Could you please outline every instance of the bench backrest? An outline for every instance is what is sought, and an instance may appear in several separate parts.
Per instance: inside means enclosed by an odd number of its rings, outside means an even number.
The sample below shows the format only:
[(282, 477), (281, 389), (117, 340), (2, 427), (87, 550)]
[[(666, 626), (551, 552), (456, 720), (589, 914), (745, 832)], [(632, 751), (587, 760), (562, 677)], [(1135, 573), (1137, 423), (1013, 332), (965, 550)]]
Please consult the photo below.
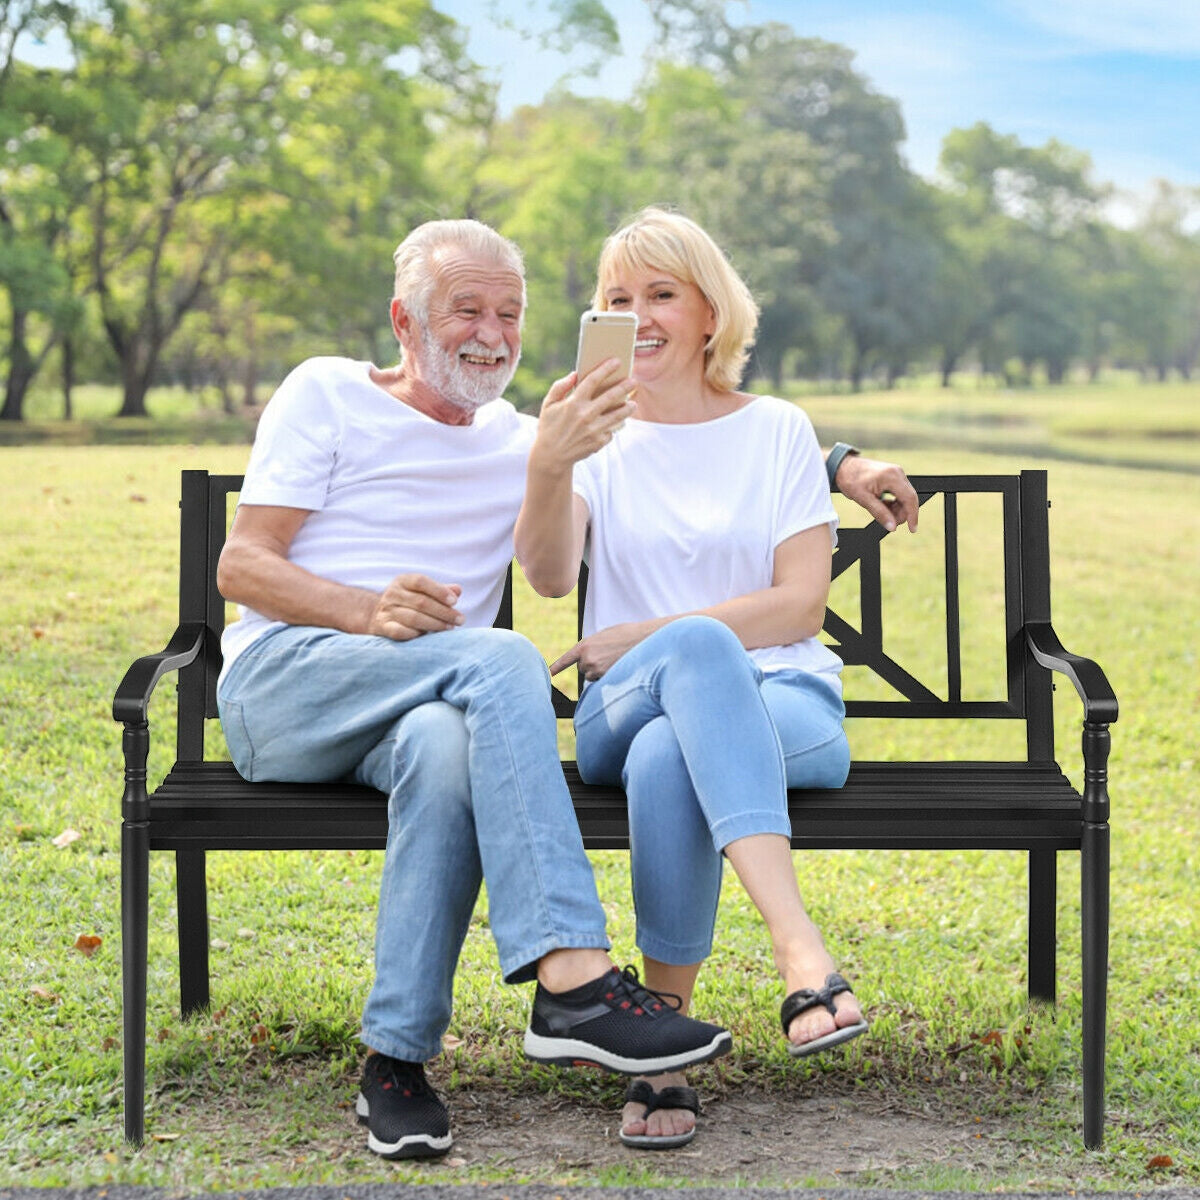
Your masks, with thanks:
[[(824, 624), (827, 640), (846, 665), (847, 716), (891, 718), (983, 718), (1024, 720), (1029, 760), (1052, 761), (1054, 753), (1050, 673), (1036, 664), (1026, 650), (1021, 632), (1027, 623), (1051, 621), (1046, 471), (1028, 470), (1019, 475), (911, 476), (922, 503), (921, 531), (912, 542), (924, 555), (907, 576), (923, 580), (919, 612), (890, 606), (882, 547), (890, 536), (878, 523), (840, 528), (833, 563), (834, 583)], [(216, 565), (227, 534), (231, 497), (240, 490), (243, 476), (182, 471), (179, 622), (203, 621), (217, 646), (225, 623), (225, 602), (216, 587)], [(203, 758), (204, 721), (217, 716), (215, 692), (220, 656), (213, 653), (179, 673), (178, 759), (192, 762)], [(975, 647), (964, 653), (964, 628), (977, 635), (982, 629), (997, 640), (991, 695), (977, 696), (974, 676), (981, 656)], [(980, 569), (991, 572), (974, 590), (993, 600), (994, 616), (973, 612), (965, 623), (961, 589), (964, 568), (979, 582)], [(919, 641), (921, 666), (906, 666), (892, 644), (896, 631), (907, 635), (910, 653)], [(980, 522), (974, 510), (964, 523), (962, 509), (982, 501), (999, 506), (999, 519)], [(512, 576), (511, 567), (496, 625), (512, 626)], [(574, 701), (555, 688), (555, 707), (559, 717), (570, 717)], [(992, 526), (992, 540), (981, 545), (981, 523)], [(578, 591), (580, 615), (586, 590), (586, 567)], [(962, 523), (971, 527), (964, 542)]]

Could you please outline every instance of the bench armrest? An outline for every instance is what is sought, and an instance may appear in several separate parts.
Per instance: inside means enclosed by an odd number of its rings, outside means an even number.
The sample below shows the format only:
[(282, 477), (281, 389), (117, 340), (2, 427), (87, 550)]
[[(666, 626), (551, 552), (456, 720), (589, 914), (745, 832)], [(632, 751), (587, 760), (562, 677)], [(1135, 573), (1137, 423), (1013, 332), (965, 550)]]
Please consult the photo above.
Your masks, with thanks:
[(1085, 722), (1097, 724), (1111, 724), (1118, 719), (1118, 705), (1116, 697), (1101, 667), (1092, 660), (1070, 653), (1063, 647), (1049, 622), (1035, 622), (1025, 625), (1026, 641), (1032, 655), (1041, 666), (1066, 675), (1073, 684), (1083, 703)]
[(178, 626), (165, 648), (160, 652), (139, 658), (130, 666), (116, 692), (113, 704), (113, 719), (124, 724), (145, 723), (148, 719), (148, 707), (153, 690), (163, 675), (190, 665), (210, 644), (210, 635), (207, 625), (202, 622), (188, 622)]

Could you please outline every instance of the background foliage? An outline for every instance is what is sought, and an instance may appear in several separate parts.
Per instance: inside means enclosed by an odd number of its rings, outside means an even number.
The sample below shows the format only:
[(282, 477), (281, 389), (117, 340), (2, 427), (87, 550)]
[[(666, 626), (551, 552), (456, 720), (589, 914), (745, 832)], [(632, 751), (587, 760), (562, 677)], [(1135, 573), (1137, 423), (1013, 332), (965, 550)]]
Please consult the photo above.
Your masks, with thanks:
[[(207, 387), (229, 412), (310, 353), (337, 352), (387, 361), (395, 351), (386, 319), (390, 250), (411, 226), (427, 217), (473, 215), (514, 237), (527, 252), (532, 318), (514, 398), (530, 406), (570, 363), (577, 315), (590, 298), (593, 263), (604, 235), (647, 202), (680, 206), (716, 234), (763, 304), (754, 371), (779, 391), (795, 379), (891, 384), (917, 370), (984, 371), (1011, 385), (1122, 365), (1152, 378), (1190, 377), (1200, 353), (1200, 195), (1165, 182), (1132, 230), (1110, 224), (1087, 154), (1056, 142), (1031, 147), (981, 124), (946, 136), (938, 186), (912, 173), (899, 153), (905, 130), (899, 107), (854, 69), (851, 51), (778, 25), (729, 25), (723, 0), (645, 0), (659, 32), (639, 87), (628, 101), (577, 98), (561, 84), (541, 103), (501, 116), (492, 86), (466, 55), (464, 31), (427, 0), (233, 3), (229, 0), (1, 0), (0, 5), (0, 367), (6, 383), (0, 419), (25, 420), (32, 387), (59, 395), (55, 413), (72, 417), (76, 380), (120, 384), (119, 414), (144, 417), (151, 383)], [(617, 27), (601, 0), (552, 4), (541, 42), (619, 53)], [(36, 69), (13, 55), (19, 37), (55, 33), (71, 47), (70, 66)]]

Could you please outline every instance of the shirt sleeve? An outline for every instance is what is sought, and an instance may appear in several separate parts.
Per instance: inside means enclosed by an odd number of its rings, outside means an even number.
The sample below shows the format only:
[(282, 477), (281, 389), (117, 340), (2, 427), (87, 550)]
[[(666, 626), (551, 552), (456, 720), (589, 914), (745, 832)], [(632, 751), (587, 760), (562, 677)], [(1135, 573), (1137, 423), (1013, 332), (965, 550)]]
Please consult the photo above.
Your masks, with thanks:
[(810, 420), (804, 412), (794, 405), (786, 405), (782, 418), (778, 441), (781, 452), (778, 464), (776, 526), (773, 541), (775, 547), (793, 535), (821, 524), (828, 524), (835, 543), (838, 524), (838, 515), (833, 505), (820, 447)]
[(289, 374), (268, 403), (260, 420), (240, 496), (239, 504), (283, 506), (315, 511), (324, 508), (341, 434), (337, 412), (311, 363), (302, 364)]

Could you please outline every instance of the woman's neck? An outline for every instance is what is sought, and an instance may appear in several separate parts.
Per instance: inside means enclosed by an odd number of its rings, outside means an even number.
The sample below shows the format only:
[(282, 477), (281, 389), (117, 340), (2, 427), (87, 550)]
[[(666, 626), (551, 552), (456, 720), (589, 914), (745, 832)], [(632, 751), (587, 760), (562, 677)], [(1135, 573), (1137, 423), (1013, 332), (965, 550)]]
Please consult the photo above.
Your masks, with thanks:
[(693, 424), (712, 420), (737, 410), (750, 400), (749, 396), (739, 393), (718, 391), (710, 386), (702, 377), (689, 387), (676, 382), (655, 381), (652, 385), (639, 382), (633, 397), (637, 405), (635, 419), (664, 424)]

